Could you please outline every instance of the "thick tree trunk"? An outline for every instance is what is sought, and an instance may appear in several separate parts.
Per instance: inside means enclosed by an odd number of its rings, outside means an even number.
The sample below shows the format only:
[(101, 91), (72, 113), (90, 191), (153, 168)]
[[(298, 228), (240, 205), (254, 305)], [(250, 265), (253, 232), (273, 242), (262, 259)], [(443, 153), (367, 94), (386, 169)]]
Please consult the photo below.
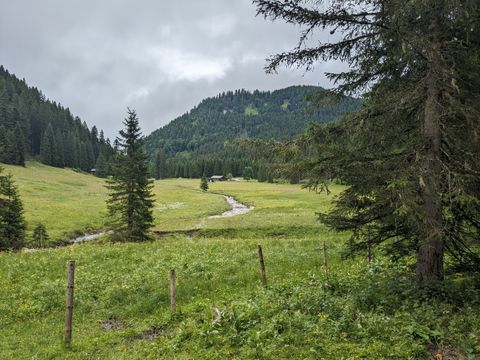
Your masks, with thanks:
[(443, 280), (444, 274), (444, 241), (442, 208), (440, 192), (441, 184), (441, 168), (440, 157), (441, 135), (440, 121), (441, 115), (441, 90), (439, 85), (441, 76), (440, 44), (436, 35), (438, 22), (434, 21), (432, 28), (432, 48), (430, 52), (429, 68), (426, 79), (427, 93), (424, 116), (423, 133), (424, 146), (422, 151), (420, 181), (422, 194), (424, 218), (424, 237), (420, 241), (417, 256), (417, 266), (416, 273), (419, 285), (428, 285)]

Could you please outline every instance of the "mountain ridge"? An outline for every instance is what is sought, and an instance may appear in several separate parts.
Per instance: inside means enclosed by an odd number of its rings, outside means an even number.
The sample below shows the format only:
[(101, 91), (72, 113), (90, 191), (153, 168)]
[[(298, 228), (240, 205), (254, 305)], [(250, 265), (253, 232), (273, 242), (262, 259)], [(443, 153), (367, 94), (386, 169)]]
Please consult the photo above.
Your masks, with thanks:
[(315, 93), (330, 93), (329, 91), (317, 86), (305, 85), (295, 85), (271, 91), (253, 91), (239, 90), (223, 92), (213, 97), (206, 98), (193, 108), (152, 133), (146, 137), (146, 147), (150, 154), (161, 148), (169, 157), (175, 157), (178, 153), (189, 152), (200, 154), (209, 154), (221, 151), (224, 141), (231, 141), (238, 137), (283, 140), (287, 140), (297, 135), (310, 123), (326, 123), (334, 121), (347, 112), (357, 110), (361, 100), (345, 97), (336, 104), (323, 107), (314, 107), (312, 103), (305, 98), (309, 95)]
[[(145, 147), (152, 160), (152, 172), (156, 178), (181, 177), (198, 177), (216, 174), (243, 176), (244, 170), (250, 167), (254, 178), (258, 178), (260, 173), (266, 173), (268, 164), (260, 164), (244, 152), (238, 145), (237, 139), (256, 139), (282, 141), (291, 139), (298, 135), (311, 123), (328, 123), (337, 120), (347, 113), (358, 109), (362, 100), (346, 97), (340, 98), (338, 102), (321, 107), (315, 106), (317, 102), (330, 99), (333, 92), (317, 86), (300, 85), (269, 91), (247, 91), (243, 89), (223, 92), (213, 97), (207, 97), (189, 111), (148, 135), (145, 140)], [(310, 102), (309, 95), (315, 97)]]

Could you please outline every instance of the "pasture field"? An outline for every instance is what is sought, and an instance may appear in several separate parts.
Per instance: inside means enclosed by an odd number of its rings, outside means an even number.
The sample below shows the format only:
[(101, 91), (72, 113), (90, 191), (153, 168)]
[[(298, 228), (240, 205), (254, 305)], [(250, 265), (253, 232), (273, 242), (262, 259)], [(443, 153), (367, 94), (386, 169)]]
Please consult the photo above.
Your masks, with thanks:
[[(424, 301), (415, 288), (411, 260), (391, 262), (377, 252), (371, 264), (363, 257), (342, 260), (342, 250), (348, 234), (336, 234), (316, 221), (315, 212), (329, 209), (333, 197), (341, 191), (341, 186), (332, 186), (332, 195), (310, 193), (297, 185), (248, 182), (226, 182), (210, 184), (208, 193), (198, 192), (199, 180), (172, 179), (155, 182), (157, 231), (198, 230), (195, 234), (172, 234), (144, 243), (109, 243), (103, 240), (34, 252), (0, 253), (0, 359), (430, 359), (441, 350), (445, 359), (476, 359), (480, 357), (480, 280), (467, 274), (449, 274), (445, 285)], [(44, 222), (55, 243), (70, 232), (103, 229), (105, 212), (103, 180), (91, 176), (29, 162), (27, 169), (7, 166), (7, 172), (12, 172), (20, 189), (29, 223)], [(76, 260), (73, 344), (67, 349), (62, 342), (66, 285), (66, 266), (69, 259)], [(231, 195), (241, 202), (256, 208), (250, 213), (230, 218), (208, 219), (210, 215), (222, 213), (229, 207), (219, 194)], [(169, 308), (168, 273), (173, 267), (177, 271), (177, 312), (173, 315)], [(256, 244), (263, 245), (268, 283), (267, 289), (261, 286)], [(323, 240), (328, 246), (328, 276), (323, 269)]]
[[(316, 196), (297, 185), (260, 183), (253, 181), (210, 183), (210, 189), (206, 192), (199, 191), (199, 179), (168, 179), (155, 182), (154, 192), (156, 203), (154, 211), (155, 231), (177, 231), (197, 229), (203, 229), (211, 233), (230, 233), (245, 237), (251, 234), (263, 233), (268, 234), (317, 232), (320, 226), (316, 221), (315, 212), (329, 207), (331, 197), (338, 193), (341, 188), (333, 185), (330, 197)], [(5, 172), (13, 175), (23, 202), (28, 226), (27, 237), (29, 239), (34, 226), (41, 222), (46, 226), (52, 244), (71, 239), (77, 235), (89, 232), (97, 232), (106, 228), (106, 219), (107, 211), (105, 203), (107, 196), (105, 180), (86, 174), (67, 169), (58, 169), (34, 162), (28, 162), (26, 167), (3, 165)], [(230, 208), (220, 194), (231, 195), (247, 205), (256, 207), (255, 211), (244, 216), (218, 219), (209, 219), (209, 215), (217, 215)]]

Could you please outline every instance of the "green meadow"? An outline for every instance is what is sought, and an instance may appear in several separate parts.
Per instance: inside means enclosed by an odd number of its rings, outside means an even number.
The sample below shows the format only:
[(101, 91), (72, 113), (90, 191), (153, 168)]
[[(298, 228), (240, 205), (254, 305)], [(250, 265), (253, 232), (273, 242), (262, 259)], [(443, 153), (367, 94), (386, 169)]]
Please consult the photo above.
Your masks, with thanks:
[[(259, 183), (255, 181), (227, 182), (210, 183), (208, 192), (199, 191), (199, 179), (169, 179), (155, 182), (154, 192), (156, 202), (154, 211), (155, 219), (155, 231), (178, 231), (202, 229), (210, 233), (234, 233), (239, 236), (246, 236), (252, 234), (284, 234), (317, 232), (320, 227), (316, 220), (315, 211), (326, 210), (330, 206), (331, 198), (342, 189), (334, 185), (330, 196), (317, 196), (296, 185)], [(31, 239), (31, 233), (36, 224), (42, 223), (46, 226), (52, 245), (65, 241), (84, 233), (98, 232), (105, 229), (107, 211), (105, 203), (107, 196), (104, 180), (85, 173), (76, 172), (70, 169), (61, 169), (48, 166), (35, 162), (27, 162), (27, 167), (4, 165), (5, 172), (13, 175), (24, 205), (26, 220), (28, 224), (27, 237)], [(255, 211), (243, 216), (209, 220), (209, 216), (220, 214), (231, 208), (223, 198), (222, 194), (234, 196), (238, 200), (246, 205), (255, 207)]]
[[(315, 212), (327, 210), (342, 188), (334, 184), (331, 195), (312, 193), (296, 185), (249, 182), (222, 182), (211, 184), (208, 193), (199, 192), (199, 180), (173, 179), (155, 182), (155, 231), (172, 232), (145, 243), (110, 243), (103, 239), (87, 243), (29, 252), (0, 253), (0, 359), (430, 359), (440, 351), (450, 359), (476, 359), (480, 357), (480, 280), (468, 274), (449, 273), (444, 287), (424, 301), (416, 289), (410, 260), (391, 262), (377, 252), (371, 264), (363, 257), (342, 259), (343, 250), (348, 234), (334, 233), (317, 222)], [(104, 230), (106, 212), (103, 180), (66, 169), (57, 169), (31, 162), (26, 168), (5, 166), (14, 177), (25, 205), (25, 213), (30, 229), (38, 222), (44, 222), (51, 237), (52, 246), (78, 233)], [(66, 266), (69, 259), (76, 261), (73, 342), (67, 349), (62, 342), (65, 308)], [(208, 219), (230, 208), (220, 194), (230, 195), (255, 209), (247, 214), (227, 218)], [(171, 313), (169, 306), (168, 273), (173, 267), (177, 274), (177, 313)], [(262, 244), (265, 257), (268, 287), (261, 286), (257, 250), (257, 244)], [(328, 251), (328, 274), (323, 268), (323, 244), (325, 240)], [(199, 230), (183, 234), (183, 230)]]

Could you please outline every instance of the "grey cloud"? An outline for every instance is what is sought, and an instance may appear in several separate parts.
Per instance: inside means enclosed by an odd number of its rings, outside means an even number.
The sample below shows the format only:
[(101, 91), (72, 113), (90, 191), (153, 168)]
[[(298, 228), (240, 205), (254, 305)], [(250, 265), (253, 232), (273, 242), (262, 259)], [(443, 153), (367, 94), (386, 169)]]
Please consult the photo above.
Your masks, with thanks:
[(38, 87), (50, 98), (67, 106), (89, 124), (105, 129), (107, 136), (113, 137), (120, 127), (127, 106), (136, 108), (146, 134), (165, 124), (200, 102), (203, 98), (239, 88), (269, 90), (296, 84), (316, 84), (331, 87), (322, 72), (343, 69), (345, 65), (332, 62), (318, 65), (315, 72), (305, 74), (303, 70), (284, 69), (276, 75), (264, 74), (265, 58), (273, 53), (292, 48), (296, 44), (300, 28), (280, 22), (272, 23), (255, 16), (255, 9), (250, 0), (179, 0), (171, 2), (164, 1), (102, 0), (44, 0), (0, 0), (0, 63), (21, 78), (25, 77), (28, 83)]

